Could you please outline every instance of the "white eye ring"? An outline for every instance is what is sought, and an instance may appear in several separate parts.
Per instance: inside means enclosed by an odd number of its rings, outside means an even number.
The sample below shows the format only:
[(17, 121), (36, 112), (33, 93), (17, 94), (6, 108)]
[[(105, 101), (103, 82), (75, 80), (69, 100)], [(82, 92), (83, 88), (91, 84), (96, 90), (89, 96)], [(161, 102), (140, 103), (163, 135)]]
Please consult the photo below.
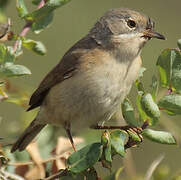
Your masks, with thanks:
[(127, 24), (129, 27), (130, 28), (136, 28), (136, 22), (133, 20), (129, 19), (127, 22)]

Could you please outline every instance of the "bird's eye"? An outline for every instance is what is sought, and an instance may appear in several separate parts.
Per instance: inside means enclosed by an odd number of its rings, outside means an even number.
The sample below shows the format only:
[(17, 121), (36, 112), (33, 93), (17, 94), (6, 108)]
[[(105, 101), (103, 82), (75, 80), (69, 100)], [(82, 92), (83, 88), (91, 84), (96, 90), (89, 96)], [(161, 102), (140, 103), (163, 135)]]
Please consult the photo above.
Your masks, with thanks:
[(127, 23), (127, 25), (131, 28), (135, 28), (136, 26), (136, 22), (132, 20), (128, 20)]

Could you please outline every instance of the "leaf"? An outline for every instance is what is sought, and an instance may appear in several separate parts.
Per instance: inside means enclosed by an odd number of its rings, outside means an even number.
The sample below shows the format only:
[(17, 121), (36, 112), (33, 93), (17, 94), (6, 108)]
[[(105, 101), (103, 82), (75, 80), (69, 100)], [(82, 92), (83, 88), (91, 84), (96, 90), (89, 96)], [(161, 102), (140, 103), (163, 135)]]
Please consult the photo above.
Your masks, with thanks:
[(107, 131), (104, 131), (101, 137), (101, 142), (103, 145), (103, 154), (106, 161), (111, 162), (112, 162), (111, 146), (110, 138), (110, 134), (109, 131), (105, 130)]
[(22, 55), (23, 51), (22, 50), (22, 40), (21, 39), (17, 39), (18, 44), (17, 47), (16, 51), (14, 53), (15, 57), (17, 57), (21, 55)]
[(32, 28), (31, 28), (33, 32), (37, 34), (41, 32), (41, 31), (49, 26), (53, 19), (53, 15), (54, 15), (52, 11), (51, 13), (47, 14), (48, 15), (44, 17), (38, 22), (36, 22), (32, 24)]
[(152, 119), (148, 116), (147, 115), (143, 109), (142, 110), (141, 100), (144, 93), (141, 91), (139, 91), (137, 97), (136, 102), (137, 108), (139, 113), (140, 121), (145, 122), (146, 121), (150, 122), (151, 120)]
[(172, 67), (172, 71), (171, 84), (172, 87), (175, 88), (176, 92), (181, 93), (181, 53), (177, 50), (172, 50), (174, 53), (174, 58)]
[(15, 56), (12, 51), (12, 49), (13, 48), (9, 47), (4, 46), (6, 45), (0, 44), (0, 64), (8, 62), (14, 62), (15, 58)]
[(121, 130), (115, 130), (117, 131), (112, 131), (110, 135), (111, 135), (111, 143), (112, 147), (115, 151), (117, 153), (123, 157), (124, 157), (125, 153), (124, 144), (125, 146), (125, 143), (126, 139), (127, 141), (128, 135), (125, 131)]
[(24, 40), (26, 39), (24, 39), (22, 43), (23, 43), (23, 46), (30, 50), (31, 50), (39, 55), (45, 55), (46, 53), (46, 49), (42, 42), (38, 41), (36, 41), (29, 39)]
[(144, 136), (150, 140), (158, 143), (165, 144), (176, 144), (176, 140), (175, 139), (172, 135), (171, 133), (162, 131), (157, 131), (150, 129), (144, 129), (142, 135)]
[(141, 105), (143, 109), (148, 116), (152, 118), (152, 122), (151, 123), (150, 121), (151, 125), (155, 125), (158, 121), (160, 117), (160, 111), (157, 105), (154, 101), (151, 94), (148, 93), (144, 95), (141, 98)]
[(174, 52), (170, 49), (165, 49), (158, 58), (157, 63), (157, 65), (159, 68), (161, 83), (162, 86), (165, 87), (169, 87), (171, 79), (172, 71), (172, 67)]
[(169, 94), (171, 95), (167, 95), (161, 98), (158, 104), (159, 106), (160, 107), (164, 109), (163, 111), (164, 111), (171, 115), (180, 114), (181, 114), (181, 95), (175, 94)]
[(0, 66), (0, 75), (3, 76), (10, 77), (19, 76), (26, 75), (30, 75), (31, 73), (29, 69), (22, 65), (16, 65), (12, 63), (5, 63), (5, 64)]
[(28, 12), (24, 2), (24, 0), (17, 0), (16, 2), (16, 6), (18, 13), (19, 17), (22, 18), (27, 14), (28, 14)]
[[(38, 23), (36, 25), (36, 27), (46, 27), (48, 26), (44, 24), (49, 24), (51, 21), (50, 20), (51, 19), (49, 14), (52, 14), (53, 11), (58, 8), (69, 2), (71, 0), (50, 0), (41, 8), (36, 10), (31, 13), (27, 14), (24, 18), (26, 19), (24, 20), (32, 21), (34, 23)], [(35, 26), (33, 23), (33, 28)], [(46, 19), (50, 19), (49, 20), (48, 20)], [(46, 16), (47, 18), (45, 18)], [(43, 22), (45, 23), (42, 23)]]
[(124, 119), (129, 125), (137, 127), (139, 123), (138, 122), (135, 117), (134, 112), (134, 110), (131, 104), (131, 103), (128, 98), (125, 98), (121, 106), (122, 108), (122, 114)]
[(70, 171), (75, 173), (79, 173), (91, 167), (98, 161), (102, 154), (103, 148), (103, 147), (101, 143), (94, 143), (89, 145), (88, 145), (85, 147), (76, 152), (73, 153), (67, 160), (67, 164), (69, 168)]
[(180, 38), (177, 42), (177, 44), (180, 50), (181, 50), (181, 40)]
[(168, 87), (172, 86), (177, 92), (181, 93), (181, 53), (176, 49), (167, 49), (162, 52), (162, 53), (159, 57), (157, 63), (157, 64), (159, 67), (160, 72), (161, 84), (164, 87)]
[(134, 140), (136, 142), (141, 142), (142, 140), (138, 135), (137, 133), (131, 130), (127, 130), (128, 133), (130, 138)]
[(154, 77), (153, 75), (152, 80), (152, 86), (151, 84), (152, 90), (152, 96), (154, 101), (156, 101), (156, 98), (159, 86), (159, 83), (155, 75)]

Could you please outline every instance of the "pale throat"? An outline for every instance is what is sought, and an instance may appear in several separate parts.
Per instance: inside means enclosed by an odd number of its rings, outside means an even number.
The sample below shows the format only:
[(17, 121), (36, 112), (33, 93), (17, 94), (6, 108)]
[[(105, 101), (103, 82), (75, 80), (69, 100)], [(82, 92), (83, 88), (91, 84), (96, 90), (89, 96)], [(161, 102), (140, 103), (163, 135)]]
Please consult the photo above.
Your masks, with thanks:
[(140, 34), (122, 34), (118, 36), (114, 36), (116, 37), (112, 38), (112, 42), (115, 44), (113, 54), (117, 60), (122, 61), (130, 62), (130, 63), (141, 54), (141, 51), (143, 47), (146, 42), (145, 39), (141, 38), (140, 39)]

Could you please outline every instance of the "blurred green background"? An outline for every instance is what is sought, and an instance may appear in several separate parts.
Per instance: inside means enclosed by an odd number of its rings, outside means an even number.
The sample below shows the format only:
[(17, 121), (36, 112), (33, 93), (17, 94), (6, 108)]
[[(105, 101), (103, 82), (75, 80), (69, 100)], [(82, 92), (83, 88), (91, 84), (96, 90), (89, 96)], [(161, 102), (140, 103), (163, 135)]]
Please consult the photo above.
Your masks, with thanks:
[[(152, 74), (158, 73), (155, 65), (158, 56), (163, 49), (168, 48), (176, 47), (176, 43), (179, 38), (181, 38), (181, 25), (180, 21), (181, 13), (180, 9), (181, 5), (181, 1), (179, 0), (172, 1), (158, 0), (147, 1), (143, 0), (97, 0), (72, 0), (70, 3), (56, 10), (52, 25), (47, 29), (38, 35), (35, 35), (31, 32), (26, 36), (35, 40), (39, 40), (44, 43), (48, 51), (46, 56), (39, 56), (27, 50), (24, 50), (24, 55), (19, 57), (18, 63), (27, 66), (32, 72), (31, 76), (10, 79), (14, 84), (23, 89), (28, 89), (32, 93), (45, 75), (56, 65), (63, 55), (72, 45), (86, 34), (100, 16), (104, 14), (105, 11), (111, 8), (126, 7), (145, 13), (155, 20), (156, 24), (156, 30), (166, 36), (167, 40), (165, 41), (155, 40), (151, 40), (145, 47), (142, 54), (143, 62), (143, 66), (147, 68), (143, 80), (148, 90), (151, 83)], [(164, 163), (168, 164), (174, 171), (181, 169), (180, 159), (181, 161), (181, 150), (179, 146), (172, 146), (162, 145), (146, 141), (144, 143), (140, 145), (140, 147), (132, 149), (134, 162), (137, 172), (141, 173), (145, 173), (151, 162), (161, 154), (164, 153), (165, 155)], [(29, 123), (28, 119), (22, 126), (22, 119), (26, 119), (27, 114), (23, 108), (13, 104), (5, 102), (1, 102), (0, 105), (0, 116), (2, 117), (2, 121), (0, 125), (0, 136), (9, 139), (19, 135), (23, 130), (23, 128)], [(19, 33), (22, 28), (22, 21), (18, 18), (15, 6), (15, 1), (10, 0), (4, 11), (5, 15), (11, 18), (12, 22), (12, 29), (15, 33)], [(121, 167), (121, 160), (117, 157), (114, 163), (115, 167)], [(181, 126), (180, 117), (172, 118), (172, 119), (177, 125)], [(37, 7), (31, 5), (31, 2), (27, 1), (26, 4), (30, 11)], [(134, 102), (135, 98), (134, 87), (131, 93), (131, 98)], [(167, 118), (164, 114), (161, 121), (167, 123), (168, 116)], [(105, 174), (108, 174), (107, 169)]]

